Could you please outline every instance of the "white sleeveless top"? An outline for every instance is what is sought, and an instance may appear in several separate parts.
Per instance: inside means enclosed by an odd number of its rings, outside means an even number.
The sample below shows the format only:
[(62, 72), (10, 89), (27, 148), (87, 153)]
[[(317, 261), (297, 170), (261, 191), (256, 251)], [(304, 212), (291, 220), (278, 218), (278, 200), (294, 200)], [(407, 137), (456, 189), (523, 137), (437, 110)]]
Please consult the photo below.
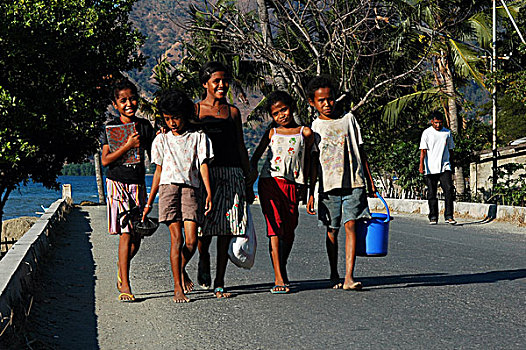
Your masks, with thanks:
[(303, 126), (298, 133), (290, 135), (278, 134), (276, 127), (269, 143), (267, 158), (261, 170), (260, 178), (281, 177), (298, 184), (305, 184), (304, 173), (305, 142), (303, 136)]

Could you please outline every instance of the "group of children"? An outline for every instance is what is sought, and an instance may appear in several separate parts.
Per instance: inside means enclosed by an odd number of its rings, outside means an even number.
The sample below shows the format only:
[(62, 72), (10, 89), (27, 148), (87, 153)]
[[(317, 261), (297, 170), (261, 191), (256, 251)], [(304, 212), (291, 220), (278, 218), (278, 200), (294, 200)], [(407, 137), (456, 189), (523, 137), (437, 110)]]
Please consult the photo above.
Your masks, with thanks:
[[(237, 186), (219, 179), (224, 171), (236, 171), (231, 178), (241, 178), (240, 185), (251, 187), (257, 177), (257, 163), (266, 150), (267, 156), (259, 175), (259, 199), (266, 222), (270, 256), (275, 275), (274, 284), (270, 291), (274, 294), (290, 293), (290, 282), (287, 272), (287, 262), (293, 245), (298, 219), (298, 206), (302, 191), (308, 189), (307, 212), (315, 216), (315, 186), (318, 182), (318, 218), (327, 230), (326, 244), (330, 267), (331, 286), (336, 289), (359, 290), (363, 286), (353, 278), (355, 260), (356, 236), (355, 224), (357, 220), (370, 218), (366, 187), (375, 192), (364, 152), (359, 125), (351, 113), (343, 113), (337, 108), (334, 87), (329, 79), (322, 77), (313, 78), (308, 85), (308, 102), (319, 114), (310, 127), (299, 125), (294, 118), (296, 103), (287, 92), (274, 91), (266, 97), (266, 109), (275, 124), (266, 131), (248, 164), (243, 140), (236, 136), (239, 132), (236, 119), (230, 115), (240, 112), (224, 102), (228, 87), (227, 70), (220, 64), (206, 66), (215, 68), (215, 72), (208, 67), (208, 81), (203, 81), (206, 99), (195, 105), (182, 91), (168, 91), (159, 97), (157, 105), (165, 123), (165, 131), (153, 136), (153, 129), (134, 115), (137, 109), (137, 90), (132, 84), (116, 86), (112, 92), (112, 101), (120, 116), (111, 123), (136, 123), (137, 130), (120, 149), (110, 152), (107, 140), (103, 143), (102, 162), (109, 167), (107, 178), (109, 231), (113, 234), (120, 234), (117, 277), (120, 301), (135, 301), (129, 282), (130, 261), (140, 247), (140, 238), (133, 230), (133, 223), (123, 225), (117, 214), (135, 205), (143, 208), (142, 220), (150, 213), (155, 197), (159, 191), (159, 221), (168, 225), (171, 237), (170, 257), (174, 281), (174, 302), (189, 302), (186, 294), (195, 287), (184, 269), (194, 254), (198, 242), (206, 238), (209, 226), (219, 227), (218, 219), (225, 218), (228, 222), (226, 227), (218, 230), (218, 270), (214, 285), (214, 294), (219, 298), (231, 296), (224, 289), (224, 272), (226, 265), (223, 246), (227, 245), (232, 236), (244, 234), (246, 203), (250, 198), (233, 190), (225, 194), (224, 188)], [(151, 150), (151, 160), (156, 166), (151, 191), (147, 200), (144, 184), (144, 165), (131, 166), (119, 164), (119, 158), (132, 147), (138, 147), (142, 152)], [(342, 284), (337, 268), (338, 254), (337, 235), (343, 222), (346, 236), (345, 250), (346, 274)], [(209, 130), (201, 109), (211, 109), (206, 113), (213, 117), (212, 127), (224, 121), (226, 130), (231, 130), (233, 141), (224, 140), (224, 130), (218, 134)], [(204, 276), (209, 272), (208, 242), (205, 249), (199, 248), (201, 254), (198, 281), (200, 285), (210, 284)], [(228, 145), (232, 141), (231, 153), (235, 153), (236, 164), (221, 159)], [(214, 85), (213, 79), (219, 75), (225, 79)], [(216, 167), (216, 157), (224, 165)], [(224, 204), (225, 197), (230, 197), (230, 203)], [(232, 216), (238, 217), (234, 226)]]

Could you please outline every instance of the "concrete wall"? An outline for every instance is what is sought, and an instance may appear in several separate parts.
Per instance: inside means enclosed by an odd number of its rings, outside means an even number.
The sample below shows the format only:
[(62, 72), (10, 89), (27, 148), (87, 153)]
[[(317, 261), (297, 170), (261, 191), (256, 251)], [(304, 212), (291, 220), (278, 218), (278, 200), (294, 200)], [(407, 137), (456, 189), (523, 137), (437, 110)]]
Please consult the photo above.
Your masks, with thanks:
[[(479, 155), (479, 161), (470, 164), (470, 186), (472, 197), (481, 196), (485, 199), (487, 199), (487, 193), (492, 189), (492, 181), (490, 178), (492, 175), (492, 152), (484, 152)], [(497, 165), (501, 166), (505, 164), (512, 163), (526, 164), (526, 144), (522, 144), (517, 146), (510, 146), (498, 149)], [(526, 171), (519, 171), (515, 173), (515, 177), (522, 173), (523, 175)]]
[(53, 203), (28, 231), (22, 236), (0, 261), (0, 340), (3, 340), (15, 330), (17, 325), (21, 323), (29, 312), (32, 302), (32, 282), (38, 270), (38, 265), (42, 257), (48, 250), (54, 235), (54, 229), (65, 217), (71, 206), (71, 197), (66, 197)]
[[(526, 223), (526, 207), (520, 207), (506, 206), (491, 204), (472, 203), (466, 202), (456, 202), (454, 205), (455, 218), (469, 218), (483, 221), (496, 220), (504, 221), (519, 225)], [(428, 215), (429, 211), (427, 200), (391, 199), (385, 199), (389, 208), (392, 213), (410, 213)], [(377, 198), (368, 198), (370, 210), (376, 212), (386, 212), (383, 203)], [(439, 211), (443, 214), (444, 206), (444, 202), (439, 200)]]

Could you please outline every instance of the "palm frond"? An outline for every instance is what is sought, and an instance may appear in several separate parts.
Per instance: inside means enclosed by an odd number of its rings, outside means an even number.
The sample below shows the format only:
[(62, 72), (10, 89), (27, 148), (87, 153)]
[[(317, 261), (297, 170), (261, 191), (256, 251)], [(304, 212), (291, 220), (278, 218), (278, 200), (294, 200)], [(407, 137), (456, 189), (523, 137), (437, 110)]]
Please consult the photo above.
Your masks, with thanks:
[(424, 103), (428, 102), (433, 99), (437, 97), (441, 92), (440, 87), (433, 87), (428, 89), (416, 92), (402, 96), (396, 99), (391, 101), (384, 106), (382, 116), (383, 120), (387, 122), (390, 127), (395, 126), (398, 120), (399, 116), (408, 104), (417, 102)]
[(462, 77), (470, 77), (474, 79), (480, 86), (486, 89), (483, 79), (483, 75), (480, 73), (476, 67), (476, 63), (481, 62), (481, 58), (477, 55), (479, 54), (473, 50), (466, 45), (452, 39), (449, 39), (449, 43), (454, 62), (454, 64), (458, 74)]
[(468, 19), (469, 24), (473, 30), (475, 35), (474, 35), (479, 44), (483, 48), (487, 48), (490, 46), (492, 38), (491, 20), (487, 14), (482, 13), (478, 13)]

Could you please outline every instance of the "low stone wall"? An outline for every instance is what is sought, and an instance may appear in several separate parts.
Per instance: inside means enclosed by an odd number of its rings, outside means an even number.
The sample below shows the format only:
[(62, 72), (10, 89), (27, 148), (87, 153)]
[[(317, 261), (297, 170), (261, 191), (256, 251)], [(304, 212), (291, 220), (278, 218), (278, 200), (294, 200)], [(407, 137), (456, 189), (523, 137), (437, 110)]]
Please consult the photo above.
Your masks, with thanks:
[[(522, 225), (526, 223), (526, 208), (522, 207), (504, 206), (492, 204), (473, 203), (463, 202), (456, 202), (454, 205), (455, 216), (458, 218), (469, 218), (483, 220), (499, 220), (514, 223), (518, 225)], [(420, 214), (427, 215), (429, 211), (427, 200), (391, 199), (385, 199), (389, 207), (390, 211), (395, 212)], [(380, 211), (385, 210), (383, 205), (379, 198), (368, 198), (371, 211)], [(439, 209), (442, 213), (444, 209), (444, 202), (439, 200)]]
[(32, 283), (41, 258), (47, 251), (54, 236), (54, 229), (63, 220), (70, 209), (72, 204), (71, 197), (66, 197), (53, 203), (35, 223), (9, 250), (0, 261), (0, 344), (16, 327), (26, 317), (31, 307), (32, 301)]

